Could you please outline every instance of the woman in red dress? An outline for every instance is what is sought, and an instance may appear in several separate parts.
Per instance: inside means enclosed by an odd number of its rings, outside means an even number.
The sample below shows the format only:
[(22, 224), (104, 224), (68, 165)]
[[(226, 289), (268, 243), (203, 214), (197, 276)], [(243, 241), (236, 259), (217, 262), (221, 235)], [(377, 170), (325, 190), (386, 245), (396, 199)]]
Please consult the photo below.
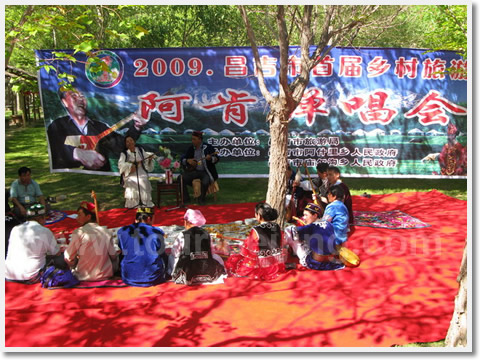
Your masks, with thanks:
[(280, 226), (274, 222), (278, 216), (278, 212), (266, 203), (258, 203), (255, 209), (255, 217), (260, 224), (253, 227), (248, 237), (245, 241), (241, 249), (240, 254), (231, 255), (225, 264), (228, 274), (239, 277), (249, 277), (261, 280), (271, 280), (286, 271), (285, 266), (287, 255), (284, 238)]

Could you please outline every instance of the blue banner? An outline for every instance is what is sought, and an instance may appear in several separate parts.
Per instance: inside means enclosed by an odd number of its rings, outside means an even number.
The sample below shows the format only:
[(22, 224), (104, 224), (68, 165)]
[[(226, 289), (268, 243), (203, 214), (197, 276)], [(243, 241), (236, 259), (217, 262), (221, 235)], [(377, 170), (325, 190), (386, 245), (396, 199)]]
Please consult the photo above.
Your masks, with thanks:
[[(119, 49), (101, 50), (95, 54), (103, 62), (102, 66), (70, 51), (59, 51), (74, 57), (76, 62), (54, 60), (54, 50), (36, 50), (38, 64), (51, 66), (38, 72), (52, 172), (70, 171), (103, 174), (118, 173), (117, 158), (123, 149), (122, 138), (132, 128), (142, 132), (138, 141), (145, 149), (172, 160), (178, 159), (191, 143), (191, 131), (204, 131), (204, 139), (218, 150), (221, 161), (217, 167), (221, 177), (268, 177), (269, 130), (266, 118), (269, 108), (259, 89), (252, 51), (249, 47), (220, 48)], [(312, 70), (310, 82), (301, 101), (289, 122), (289, 161), (295, 167), (305, 163), (312, 168), (322, 161), (339, 167), (344, 176), (395, 177), (406, 176), (425, 177), (448, 176), (464, 178), (467, 174), (467, 61), (455, 53), (448, 51), (427, 52), (416, 49), (363, 48), (335, 48)], [(85, 131), (69, 112), (75, 111), (58, 91), (60, 73), (72, 74), (81, 98), (76, 100), (83, 108), (90, 122)], [(275, 95), (278, 88), (279, 52), (277, 48), (259, 48), (267, 88)], [(290, 47), (289, 75), (291, 80), (301, 71), (300, 48)], [(156, 164), (155, 174), (161, 174), (171, 162)], [(95, 153), (103, 154), (104, 162), (99, 163)]]

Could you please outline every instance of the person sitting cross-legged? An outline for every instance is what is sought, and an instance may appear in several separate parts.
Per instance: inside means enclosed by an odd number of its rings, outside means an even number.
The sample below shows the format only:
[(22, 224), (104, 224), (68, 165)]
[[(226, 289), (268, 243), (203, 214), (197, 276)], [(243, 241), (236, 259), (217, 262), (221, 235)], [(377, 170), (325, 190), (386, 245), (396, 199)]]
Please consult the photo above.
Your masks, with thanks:
[(239, 254), (235, 254), (230, 256), (225, 264), (229, 275), (240, 277), (248, 277), (260, 280), (271, 280), (275, 278), (280, 274), (286, 272), (285, 264), (287, 257), (287, 250), (285, 247), (285, 241), (280, 226), (275, 221), (278, 216), (278, 211), (266, 203), (258, 203), (255, 208), (255, 216), (260, 225), (254, 226), (244, 243)]
[(114, 271), (112, 262), (117, 258), (117, 251), (114, 245), (112, 236), (108, 230), (96, 223), (95, 205), (87, 202), (82, 202), (77, 211), (77, 221), (82, 225), (71, 234), (71, 241), (64, 253), (65, 260), (72, 270), (72, 274), (80, 281), (96, 281), (105, 280), (113, 276)]
[(153, 226), (154, 216), (154, 209), (147, 207), (139, 207), (137, 210), (135, 223), (121, 228), (118, 232), (118, 236), (119, 246), (122, 251), (123, 258), (121, 260), (120, 264), (122, 280), (127, 284), (133, 286), (146, 287), (156, 285), (165, 282), (166, 267), (165, 260), (165, 253), (164, 232), (160, 229)]
[(344, 268), (345, 266), (338, 257), (337, 244), (337, 240), (333, 226), (330, 222), (322, 220), (297, 228), (299, 238), (308, 243), (309, 252), (305, 258), (305, 266), (310, 269), (317, 270), (339, 270)]
[[(307, 268), (306, 258), (310, 250), (308, 240), (299, 237), (297, 226), (291, 225), (286, 227), (284, 233), (286, 242), (293, 252), (293, 254), (297, 256), (301, 265)], [(306, 225), (319, 222), (323, 213), (323, 211), (321, 207), (313, 203), (308, 203), (303, 212), (303, 216), (301, 222)]]
[(169, 268), (173, 270), (172, 275), (172, 279), (176, 284), (193, 285), (198, 285), (204, 283), (222, 282), (226, 275), (223, 260), (216, 254), (212, 253), (212, 248), (211, 239), (209, 233), (201, 227), (206, 223), (206, 219), (199, 210), (188, 209), (184, 216), (184, 221), (185, 231), (179, 234), (174, 243), (169, 258)]
[(344, 264), (338, 259), (337, 244), (338, 243), (333, 226), (330, 222), (321, 219), (322, 210), (320, 206), (309, 202), (304, 211), (304, 216), (302, 220), (305, 225), (300, 227), (290, 226), (285, 229), (285, 236), (289, 245), (297, 256), (301, 265), (310, 269), (317, 270), (335, 270), (344, 269)]
[(44, 206), (39, 204), (28, 206), (26, 213), (27, 221), (14, 227), (11, 232), (7, 255), (5, 263), (5, 276), (7, 280), (21, 281), (29, 284), (39, 282), (41, 274), (47, 264), (48, 256), (56, 256), (61, 255), (61, 250), (52, 232), (44, 226), (45, 222), (45, 210)]

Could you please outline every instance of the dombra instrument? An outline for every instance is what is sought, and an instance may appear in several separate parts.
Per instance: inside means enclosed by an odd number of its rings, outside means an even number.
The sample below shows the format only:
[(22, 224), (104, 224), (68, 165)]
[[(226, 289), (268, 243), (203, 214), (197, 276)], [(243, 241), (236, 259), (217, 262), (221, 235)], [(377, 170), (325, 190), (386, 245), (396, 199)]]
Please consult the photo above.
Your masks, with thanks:
[[(187, 160), (186, 166), (185, 164), (184, 168), (187, 171), (193, 171), (195, 170), (197, 166), (199, 161), (202, 161), (206, 159), (206, 157), (207, 156), (203, 157), (199, 160), (195, 159), (191, 159), (189, 160), (193, 160), (194, 164), (190, 164)], [(208, 154), (206, 155), (209, 155), (213, 156), (218, 154), (220, 152), (216, 151), (214, 153)]]
[(118, 129), (129, 122), (135, 117), (135, 112), (120, 121), (108, 129), (97, 135), (72, 135), (66, 136), (64, 144), (67, 145), (72, 146), (86, 150), (95, 150), (100, 140)]
[(152, 158), (156, 159), (159, 157), (155, 154), (152, 154), (147, 157), (143, 159), (139, 160), (135, 162), (131, 162), (136, 165), (137, 165), (145, 161), (152, 159)]
[[(323, 209), (324, 209), (324, 205), (318, 200), (319, 198), (318, 194), (316, 193), (314, 185), (309, 172), (309, 171), (305, 161), (303, 164), (303, 165), (311, 187), (312, 189), (313, 196), (313, 200), (314, 204), (318, 205)], [(323, 202), (323, 199), (322, 200)]]
[(296, 221), (302, 225), (303, 226), (307, 225), (306, 224), (303, 220), (295, 216), (292, 216), (292, 219)]
[(95, 211), (96, 221), (97, 219), (97, 224), (100, 225), (100, 221), (98, 213), (98, 204), (96, 194), (94, 190), (91, 191), (91, 196), (94, 200)]
[(295, 194), (297, 186), (295, 185), (298, 181), (299, 184), (301, 180), (301, 175), (299, 167), (295, 176), (295, 181), (293, 186), (292, 189), (290, 201), (286, 209), (286, 221), (291, 221), (294, 216), (293, 215), (297, 213), (296, 205), (295, 200)]

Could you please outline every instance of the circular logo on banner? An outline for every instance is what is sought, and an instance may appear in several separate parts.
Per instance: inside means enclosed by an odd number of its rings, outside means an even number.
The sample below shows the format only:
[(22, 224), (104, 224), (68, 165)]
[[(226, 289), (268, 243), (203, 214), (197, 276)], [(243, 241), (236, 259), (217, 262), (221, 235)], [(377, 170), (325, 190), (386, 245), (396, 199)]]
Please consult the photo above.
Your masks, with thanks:
[(103, 64), (99, 64), (95, 62), (88, 62), (85, 68), (86, 75), (89, 81), (96, 86), (102, 88), (111, 88), (117, 85), (123, 77), (124, 69), (123, 63), (120, 57), (112, 51), (102, 50), (92, 54), (96, 57), (98, 57)]

